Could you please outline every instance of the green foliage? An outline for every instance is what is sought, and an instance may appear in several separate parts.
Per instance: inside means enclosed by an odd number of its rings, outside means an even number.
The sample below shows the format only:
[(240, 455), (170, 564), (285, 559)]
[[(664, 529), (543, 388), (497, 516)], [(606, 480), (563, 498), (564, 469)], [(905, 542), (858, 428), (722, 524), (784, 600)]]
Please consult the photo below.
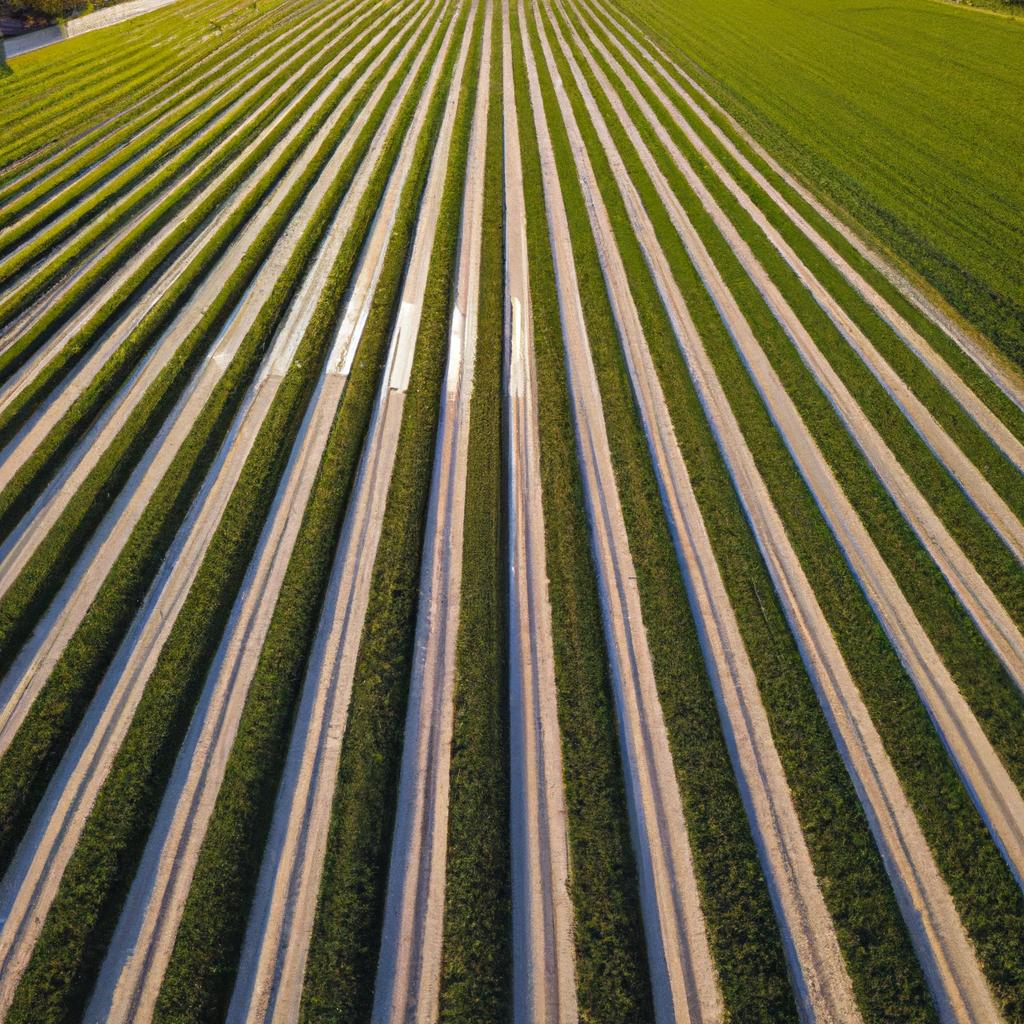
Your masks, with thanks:
[(628, 7), (689, 69), (696, 68), (705, 83), (783, 163), (889, 247), (1017, 362), (1024, 364), (1024, 261), (1004, 257), (1020, 250), (1019, 240), (1024, 232), (1024, 201), (1018, 154), (1024, 150), (1024, 120), (1007, 115), (1024, 101), (1019, 69), (1024, 63), (1024, 24), (926, 0), (899, 0), (883, 7), (865, 6), (857, 0), (787, 0), (769, 6), (754, 0), (723, 4), (708, 0), (682, 5), (642, 0)]
[(502, 442), (503, 290), (494, 284), (503, 278), (503, 164), (501, 86), (501, 16), (494, 19), (486, 166), (479, 319), (468, 455), (462, 592), (453, 731), (448, 839), (448, 862), (440, 1010), (442, 1024), (506, 1024), (511, 999), (511, 958), (507, 648), (507, 523), (503, 510), (503, 462)]

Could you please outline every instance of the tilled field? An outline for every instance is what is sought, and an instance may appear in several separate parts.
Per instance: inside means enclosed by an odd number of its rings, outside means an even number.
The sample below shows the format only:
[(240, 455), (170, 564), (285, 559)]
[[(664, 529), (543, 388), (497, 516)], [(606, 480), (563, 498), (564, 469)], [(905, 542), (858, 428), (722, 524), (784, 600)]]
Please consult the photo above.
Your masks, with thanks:
[(17, 60), (0, 87), (7, 125), (0, 141), (0, 1021), (48, 1021), (699, 1022), (1024, 1022), (1024, 377), (985, 340), (922, 294), (755, 142), (671, 53), (613, 0), (184, 0), (142, 19)]

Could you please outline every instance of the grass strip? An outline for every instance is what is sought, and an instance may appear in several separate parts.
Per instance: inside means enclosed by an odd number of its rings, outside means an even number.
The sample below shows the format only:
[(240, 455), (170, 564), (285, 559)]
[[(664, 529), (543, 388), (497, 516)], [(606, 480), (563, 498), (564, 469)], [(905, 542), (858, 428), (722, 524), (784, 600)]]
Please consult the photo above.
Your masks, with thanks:
[[(324, 334), (304, 337), (262, 428), (197, 577), (166, 644), (71, 861), (10, 1011), (11, 1022), (70, 1021), (95, 978), (104, 949), (112, 932), (181, 741), (272, 499), (327, 345)], [(314, 251), (327, 217), (303, 237), (275, 291), (283, 300), (272, 309), (265, 308), (245, 347), (266, 350), (276, 323)], [(361, 203), (362, 223), (367, 224), (385, 179), (382, 167)], [(339, 179), (319, 209), (333, 211), (346, 183)], [(392, 138), (400, 139), (412, 108), (408, 104)], [(227, 388), (218, 388), (217, 397), (226, 396)], [(156, 495), (150, 509), (161, 508)]]
[[(333, 95), (263, 177), (256, 180), (251, 191), (117, 351), (109, 359), (79, 397), (0, 494), (0, 535), (6, 535), (29, 509), (65, 457), (164, 330), (168, 328), (209, 271), (326, 120), (350, 84), (378, 54), (387, 40), (366, 51), (336, 84)], [(118, 308), (141, 290), (148, 274), (158, 272), (163, 253), (157, 253), (67, 346), (62, 349), (0, 417), (0, 444), (8, 443), (48, 394), (58, 387), (101, 334)], [(196, 222), (217, 206), (219, 198), (229, 198), (291, 127), (286, 121), (275, 130), (190, 221), (181, 225), (176, 234), (181, 242), (198, 227)], [(248, 257), (243, 264), (249, 276), (233, 275), (204, 317), (208, 324), (239, 301), (258, 264)], [(375, 85), (370, 81), (354, 96), (331, 139), (336, 142)], [(194, 357), (185, 364), (193, 367), (199, 342), (212, 335), (193, 332), (188, 339)], [(405, 15), (395, 23), (395, 32), (404, 32), (410, 27)], [(262, 248), (251, 252), (267, 254), (272, 238), (264, 234)], [(173, 253), (175, 238), (166, 243)], [(273, 220), (280, 227), (283, 213)]]
[[(541, 470), (557, 689), (570, 848), (570, 895), (574, 903), (578, 1002), (581, 1020), (649, 1021), (652, 1013), (650, 987), (615, 720), (590, 543), (568, 394), (552, 259), (543, 205), (528, 204), (527, 223), (539, 407)], [(542, 195), (539, 155), (533, 131), (517, 13), (512, 11), (513, 59), (526, 195)]]
[(444, 934), (439, 1016), (443, 1024), (505, 1024), (511, 1002), (511, 898), (509, 824), (509, 742), (507, 670), (507, 523), (504, 515), (503, 456), (503, 295), (489, 283), (501, 280), (503, 272), (503, 172), (500, 19), (494, 19), (493, 33), (484, 199), (480, 305), (468, 452), (464, 548), (469, 556), (464, 560), (454, 702)]

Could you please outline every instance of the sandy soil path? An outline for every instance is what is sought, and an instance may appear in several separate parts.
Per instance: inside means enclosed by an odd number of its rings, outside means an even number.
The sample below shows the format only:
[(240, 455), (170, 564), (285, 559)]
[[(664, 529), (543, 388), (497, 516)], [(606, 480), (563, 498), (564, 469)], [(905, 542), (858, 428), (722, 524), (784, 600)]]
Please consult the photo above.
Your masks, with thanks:
[[(867, 815), (943, 1022), (998, 1021), (999, 1014), (950, 895), (860, 695), (731, 411), (725, 406), (721, 427), (727, 464), (835, 738)], [(673, 425), (615, 242), (611, 223), (581, 136), (570, 126), (570, 136), (624, 349), (666, 512), (710, 671), (719, 694), (746, 659), (738, 626), (686, 468), (675, 440)], [(555, 34), (620, 183), (626, 173), (579, 67), (555, 22)], [(675, 326), (696, 336), (696, 328), (688, 318)], [(564, 94), (558, 92), (565, 120), (572, 125)], [(653, 238), (650, 225), (634, 221), (636, 229)], [(765, 825), (751, 814), (752, 826), (765, 834)], [(631, 208), (640, 209), (638, 197), (631, 192)], [(786, 942), (793, 957), (796, 943)], [(573, 31), (574, 43), (583, 42)]]
[[(889, 569), (792, 402), (687, 215), (628, 116), (622, 123), (650, 176), (688, 254), (713, 299), (780, 434), (851, 569), (919, 693), (955, 765), (996, 842), (1020, 884), (1024, 884), (1024, 801)], [(600, 68), (593, 71), (613, 108), (624, 111)], [(690, 352), (684, 352), (695, 380), (699, 375)]]
[[(8, 1004), (7, 981), (12, 990), (30, 955), (62, 875), (165, 642), (209, 544), (275, 392), (308, 325), (313, 295), (322, 290), (326, 270), (314, 265), (306, 279), (250, 393), (248, 407), (239, 416), (159, 575), (46, 793), (0, 889), (0, 1008)], [(361, 334), (351, 329), (340, 331), (306, 427), (321, 433), (300, 435), (283, 486), (288, 497), (277, 500), (248, 582), (254, 591), (243, 590), (189, 732), (106, 963), (127, 963), (125, 970), (147, 966), (134, 977), (140, 987), (147, 977), (162, 979), (199, 851), (262, 644), (290, 552), (277, 550), (294, 541), (308, 493), (333, 419), (330, 413), (343, 391), (348, 372), (338, 373), (339, 362), (349, 365)], [(333, 263), (404, 98), (412, 84), (413, 74), (397, 93), (321, 250), (323, 263)], [(140, 993), (128, 1019), (141, 1019), (143, 996), (149, 1014), (157, 993), (155, 987)], [(97, 986), (93, 1006), (117, 980), (113, 966)], [(397, 59), (373, 96), (379, 99), (402, 60)], [(143, 958), (141, 928), (149, 923), (150, 955)], [(113, 993), (96, 1014), (103, 1020), (113, 1013)], [(135, 960), (121, 940), (134, 928)], [(356, 288), (357, 301), (368, 306), (373, 290)], [(189, 830), (182, 841), (180, 811), (184, 810)], [(146, 918), (147, 909), (159, 911), (158, 919)], [(168, 864), (165, 846), (176, 854)], [(141, 893), (150, 893), (152, 904), (148, 906)], [(171, 890), (177, 899), (165, 905)], [(350, 321), (365, 323), (365, 314)], [(364, 107), (367, 117), (376, 103)]]
[(460, 614), (466, 481), (478, 318), (493, 7), (487, 4), (483, 30), (483, 51), (477, 74), (477, 92), (469, 145), (445, 386), (443, 392), (421, 576), (414, 657), (381, 944), (372, 1015), (373, 1024), (431, 1024), (438, 1019), (447, 856), (450, 771), (456, 661)]
[[(166, 421), (80, 556), (77, 570), (65, 583), (0, 685), (0, 753), (5, 750), (92, 602), (182, 443), (260, 312), (298, 242), (374, 108), (368, 103), (356, 118), (314, 182), (299, 209), (275, 245), (210, 354)], [(365, 159), (375, 162), (385, 138), (378, 133)], [(378, 99), (386, 86), (379, 84), (372, 98)], [(307, 150), (307, 160), (316, 150)]]
[(525, 28), (525, 8), (519, 0), (519, 19), (541, 166), (575, 428), (618, 720), (633, 843), (636, 858), (656, 1017), (660, 1021), (724, 1021), (724, 1010), (701, 908), (683, 811), (642, 617), (640, 598), (612, 463), (600, 395), (583, 314), (568, 223), (530, 40)]
[[(220, 259), (212, 267), (174, 319), (65, 460), (37, 500), (0, 545), (0, 598), (5, 594), (152, 385), (199, 323), (236, 267), (272, 217), (321, 144), (336, 127), (351, 99), (392, 56), (397, 39), (383, 50), (346, 91), (309, 144), (300, 151), (288, 169)], [(102, 369), (141, 318), (137, 310), (110, 331), (99, 348), (39, 410), (0, 455), (0, 488), (7, 486)], [(323, 90), (249, 178), (223, 215), (227, 216), (259, 179), (260, 170), (274, 163), (327, 100), (330, 94)], [(394, 31), (392, 19), (383, 15), (380, 20), (366, 29), (338, 58), (340, 63), (359, 46), (373, 47)], [(379, 86), (360, 118), (361, 127), (380, 94)], [(348, 132), (340, 147), (345, 153), (358, 132)], [(295, 108), (291, 103), (281, 110), (280, 118), (291, 117)], [(251, 293), (242, 302), (260, 299)], [(374, 28), (377, 33), (367, 40)]]
[[(669, 155), (768, 304), (893, 501), (945, 577), (952, 590), (1019, 687), (1024, 689), (1024, 639), (1009, 614), (941, 521), (822, 352), (756, 256), (657, 119), (656, 114), (607, 49), (595, 39), (594, 47), (617, 73)], [(886, 364), (893, 387), (904, 392), (906, 400), (928, 419), (922, 435), (936, 454), (944, 453), (958, 471), (952, 473), (979, 508), (1019, 559), (1024, 553), (1024, 527), (995, 492)], [(834, 312), (837, 321), (849, 322), (848, 338), (855, 347), (871, 345), (866, 338), (826, 292), (817, 297)], [(736, 195), (741, 189), (713, 156), (711, 166)], [(798, 262), (796, 256), (759, 210), (757, 219)], [(626, 117), (622, 104), (612, 99), (619, 119)], [(644, 160), (649, 173), (657, 171), (653, 160)]]
[(513, 1015), (516, 1024), (570, 1024), (577, 1019), (573, 909), (568, 895), (569, 855), (547, 566), (540, 456), (539, 417), (520, 131), (513, 75), (509, 1), (502, 2), (505, 235), (505, 325), (508, 461), (509, 647)]
[[(608, 6), (596, 0), (592, 6), (597, 7), (618, 27), (620, 35), (646, 53), (652, 65), (671, 82), (673, 78), (664, 65), (669, 64), (677, 77), (698, 93), (707, 105), (726, 118), (737, 135), (787, 184), (864, 258), (890, 281), (899, 291), (962, 349), (1018, 407), (1024, 410), (1024, 379), (1018, 369), (989, 342), (957, 323), (955, 314), (944, 312), (884, 257), (872, 250), (857, 234), (775, 161), (698, 83), (648, 38), (642, 44)], [(683, 89), (677, 93), (725, 147), (729, 153), (800, 229), (899, 336), (996, 443), (1007, 442), (1015, 453), (1014, 462), (1020, 467), (1019, 441), (995, 417), (924, 337), (792, 206), (698, 105), (690, 100)]]
[[(124, 213), (125, 219), (111, 236), (77, 258), (74, 249), (94, 225), (85, 216), (73, 234), (48, 248), (45, 253), (5, 286), (5, 305), (15, 300), (41, 275), (60, 263), (59, 276), (48, 284), (41, 294), (4, 322), (0, 330), (0, 353), (13, 345), (44, 317), (51, 307), (117, 247), (132, 235), (166, 198), (166, 189), (153, 196), (145, 195), (150, 183), (146, 177), (101, 214), (103, 219), (115, 219)], [(303, 31), (303, 47), (287, 66), (295, 68), (279, 89), (236, 123), (230, 120), (249, 97), (239, 97), (210, 125), (203, 130), (205, 134), (220, 126), (224, 132), (206, 154), (170, 186), (175, 190), (196, 181), (216, 156), (230, 150), (237, 138), (262, 115), (273, 110), (279, 99), (305, 73), (308, 60), (323, 48), (325, 36), (335, 25), (333, 7)], [(125, 282), (140, 267), (159, 242), (168, 237), (216, 188), (229, 174), (227, 167), (198, 190), (170, 221), (147, 238), (139, 238), (139, 248), (85, 304), (84, 309), (97, 310), (100, 296), (107, 299), (116, 292), (112, 281)], [(229, 161), (229, 168), (237, 167), (239, 160), (237, 156)], [(258, 80), (249, 91), (259, 89)], [(142, 204), (132, 208), (137, 197)]]
[[(417, 337), (458, 102), (459, 86), (464, 73), (477, 10), (474, 2), (464, 28), (420, 211), (420, 217), (378, 396), (342, 532), (302, 694), (253, 905), (228, 1017), (229, 1021), (291, 1021), (297, 1019), (323, 867), (332, 806), (349, 703), (400, 430)], [(459, 8), (447, 23), (444, 39), (402, 148), (402, 178), (407, 174), (455, 34)], [(384, 259), (402, 189), (390, 189), (375, 223), (372, 262)]]

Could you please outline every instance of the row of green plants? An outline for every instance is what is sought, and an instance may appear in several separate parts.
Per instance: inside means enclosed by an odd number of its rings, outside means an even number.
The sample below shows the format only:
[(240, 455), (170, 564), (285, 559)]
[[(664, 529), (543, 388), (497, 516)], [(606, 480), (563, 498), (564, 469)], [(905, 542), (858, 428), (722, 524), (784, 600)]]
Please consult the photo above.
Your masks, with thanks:
[[(1016, 687), (977, 635), (976, 630), (842, 426), (835, 413), (723, 241), (693, 201), (694, 219), (703, 218), (703, 235), (738, 296), (742, 290), (751, 309), (756, 309), (765, 326), (758, 335), (806, 422), (814, 424), (815, 436), (840, 478), (951, 671), (970, 700), (977, 687), (980, 716), (987, 722), (999, 747), (1004, 748), (1020, 779), (1019, 728), (1013, 725), (1020, 707)], [(739, 226), (755, 252), (816, 338), (825, 340), (822, 345), (901, 461), (1016, 619), (1024, 620), (1024, 599), (1018, 567), (866, 369), (845, 346), (828, 321), (736, 204), (723, 193), (718, 198), (724, 209)], [(667, 175), (676, 174), (651, 135), (647, 136)], [(627, 103), (634, 120), (641, 121), (639, 112)], [(989, 708), (989, 702), (1002, 706), (1002, 713)], [(1011, 731), (1000, 738), (1003, 726)]]
[[(69, 865), (30, 964), (16, 994), (10, 1017), (11, 1021), (71, 1021), (93, 983), (103, 951), (110, 936), (200, 690), (261, 529), (294, 437), (330, 340), (320, 330), (305, 337), (271, 407), (203, 563), (156, 666), (131, 725)], [(223, 427), (240, 399), (260, 353), (267, 351), (280, 318), (316, 251), (322, 233), (351, 179), (352, 168), (340, 175), (318, 209), (316, 221), (304, 235), (256, 324), (204, 413), (204, 421), (189, 438), (189, 449), (202, 445), (207, 424), (219, 420)], [(169, 494), (157, 493), (136, 533), (160, 526)], [(380, 166), (361, 204), (364, 227), (385, 179), (386, 165)], [(168, 477), (192, 464), (198, 476), (208, 467), (208, 458), (196, 460), (183, 450)], [(127, 569), (137, 549), (132, 543), (113, 573)], [(411, 112), (406, 109), (393, 134), (400, 139)]]
[[(386, 354), (390, 305), (398, 284), (392, 262), (392, 274), (381, 282), (381, 298), (367, 325), (334, 424), (251, 688), (218, 800), (201, 853), (157, 1009), (158, 1020), (188, 1021), (214, 1019), (223, 1014), (229, 1000), (252, 896), (255, 887), (306, 666), (360, 454)], [(375, 202), (365, 205), (319, 303), (310, 328), (313, 336), (330, 339), (344, 304), (346, 285), (362, 236), (372, 220)], [(385, 171), (395, 158), (403, 133), (395, 130), (380, 163)], [(414, 206), (418, 193), (414, 187), (404, 206)]]
[[(29, 161), (59, 149), (63, 141), (74, 141), (85, 125), (108, 119), (134, 104), (145, 90), (180, 70), (180, 61), (203, 55), (217, 45), (221, 30), (215, 26), (238, 5), (236, 0), (229, 0), (201, 12), (190, 24), (186, 17), (180, 32), (168, 33), (165, 25), (133, 26), (117, 34), (130, 40), (113, 54), (109, 33), (93, 34), (63, 45), (61, 57), (66, 57), (68, 49), (95, 55), (90, 66), (79, 69), (90, 76), (84, 85), (73, 72), (62, 81), (54, 73), (53, 53), (45, 50), (19, 58), (18, 73), (12, 76), (14, 87), (23, 82), (22, 93), (33, 104), (26, 109), (23, 105), (19, 116), (24, 119), (24, 132), (13, 133), (0, 155), (5, 170), (17, 172)], [(17, 95), (12, 95), (12, 104), (17, 104)]]
[[(1024, 360), (1024, 309), (1020, 301), (1023, 278), (1019, 262), (1005, 259), (1024, 225), (1024, 205), (1014, 182), (1014, 156), (1024, 144), (1020, 121), (1005, 114), (1020, 102), (1020, 81), (1013, 71), (1024, 57), (1024, 32), (1019, 23), (950, 5), (904, 0), (866, 17), (855, 3), (798, 5), (789, 1), (770, 10), (748, 1), (725, 8), (703, 2), (684, 11), (655, 0), (645, 0), (629, 12), (696, 71), (704, 84), (756, 137), (835, 208), (843, 209), (1019, 364)], [(821, 53), (838, 55), (822, 65)], [(963, 58), (949, 65), (951, 51)]]
[[(225, 220), (199, 252), (182, 269), (180, 274), (100, 372), (0, 498), (0, 519), (7, 519), (12, 502), (25, 500), (24, 488), (37, 478), (40, 468), (55, 468), (54, 455), (77, 437), (99, 408), (98, 398), (106, 399), (181, 308), (183, 302), (227, 246), (335, 108), (337, 99), (345, 91), (336, 87), (322, 107), (269, 169), (261, 168), (268, 155), (293, 126), (286, 118), (262, 139), (211, 195), (174, 229), (163, 242), (92, 317), (50, 359), (0, 414), (0, 443), (8, 443), (44, 399), (53, 392), (133, 302), (145, 300), (147, 288), (220, 210)], [(49, 329), (60, 326), (75, 307), (75, 294), (64, 303), (55, 303), (50, 315), (8, 352), (10, 360), (25, 359), (25, 351), (45, 341)], [(362, 70), (379, 47), (349, 68), (350, 72)], [(347, 88), (354, 77), (354, 72), (337, 83)], [(353, 32), (339, 39), (339, 47), (351, 40)], [(84, 284), (78, 290), (81, 298), (87, 298)], [(224, 203), (234, 204), (234, 209), (221, 210)], [(249, 181), (249, 192), (242, 191)]]
[[(660, 304), (605, 159), (573, 86), (569, 89), (608, 204), (676, 430), (758, 678), (797, 807), (862, 1006), (876, 1019), (931, 1020), (927, 995), (863, 815), (772, 592), (770, 580), (751, 537)], [(751, 839), (721, 742), (710, 686), (702, 672), (703, 708), (720, 749), (714, 774), (695, 760), (698, 735), (708, 744), (707, 729), (700, 729), (689, 714), (670, 713), (680, 707), (677, 687), (661, 687), (687, 810), (696, 785), (698, 800), (688, 817), (708, 920), (727, 1002), (735, 1001), (737, 1014), (757, 1012), (744, 1003), (760, 990), (774, 994), (775, 1002), (755, 998), (765, 1020), (791, 1018), (776, 930), (768, 914), (763, 880), (753, 863)], [(709, 777), (728, 787), (733, 803), (728, 821), (742, 820), (747, 848), (747, 898), (761, 908), (761, 932), (746, 927), (747, 916), (732, 917), (734, 880), (722, 871), (718, 834), (705, 832)], [(664, 599), (665, 582), (646, 581), (640, 554), (651, 547), (646, 536), (660, 516), (654, 479), (646, 483), (654, 502), (648, 516), (638, 516), (638, 498), (626, 503), (649, 629), (657, 667), (667, 673), (679, 659), (679, 645), (665, 637), (693, 636), (693, 630), (667, 632), (656, 601)], [(706, 343), (712, 348), (715, 335), (728, 344), (711, 303), (682, 254), (677, 240), (665, 248)], [(665, 227), (668, 222), (652, 187), (637, 171), (634, 154), (625, 154), (646, 209)], [(762, 972), (755, 985), (735, 983), (736, 963)], [(674, 557), (667, 531), (659, 544), (666, 572), (671, 572)], [(619, 147), (625, 139), (602, 98), (598, 100)], [(823, 836), (823, 822), (843, 821), (843, 827)], [(676, 566), (677, 601), (684, 600)], [(693, 638), (693, 656), (699, 667), (699, 651)], [(711, 804), (719, 807), (723, 796), (715, 794)], [(774, 963), (763, 955), (774, 950)]]
[(493, 283), (503, 281), (503, 186), (501, 14), (493, 19), (492, 38), (481, 45), (491, 47), (491, 79), (479, 83), (489, 89), (478, 327), (468, 447), (460, 621), (456, 667), (450, 781), (445, 917), (439, 1018), (445, 1024), (505, 1024), (511, 1002), (511, 924), (507, 608), (508, 587), (503, 438), (503, 289)]
[[(146, 352), (172, 322), (197, 285), (266, 198), (307, 147), (324, 120), (335, 109), (354, 79), (377, 54), (379, 47), (363, 55), (363, 59), (349, 69), (351, 75), (339, 81), (323, 107), (263, 177), (256, 180), (250, 193), (192, 262), (182, 276), (101, 369), (65, 415), (33, 453), (0, 496), (0, 530), (6, 534), (21, 519), (66, 456)], [(172, 377), (165, 371), (161, 379), (173, 389), (172, 399), (176, 397), (205, 346), (208, 326), (231, 310), (242, 295), (259, 264), (251, 258), (244, 262), (245, 276), (235, 273), (171, 360), (178, 373)], [(49, 390), (56, 386), (107, 324), (103, 313), (69, 344), (13, 405), (0, 433), (7, 442)], [(375, 84), (370, 81), (347, 106), (331, 139), (337, 141)], [(258, 167), (264, 152), (278, 140), (268, 138), (238, 174)], [(118, 299), (131, 300), (134, 285), (130, 281), (111, 305), (116, 307)], [(276, 235), (264, 232), (260, 252), (266, 254)], [(311, 183), (323, 160), (305, 169), (306, 181)], [(159, 420), (152, 420), (146, 444), (159, 426)], [(195, 225), (183, 224), (179, 230), (187, 236)], [(324, 160), (333, 147), (330, 139), (322, 153)], [(224, 185), (230, 194), (238, 180)], [(159, 382), (150, 389), (150, 395), (160, 388)], [(279, 216), (276, 221), (279, 228), (284, 222)], [(285, 133), (284, 125), (275, 135)]]
[[(783, 290), (834, 366), (911, 475), (984, 575), (1000, 584), (1004, 602), (1013, 614), (1022, 608), (1016, 561), (991, 534), (983, 519), (969, 505), (960, 488), (933, 457), (895, 405), (824, 314), (816, 306), (746, 214), (740, 209), (708, 166), (701, 161), (657, 101), (637, 79), (633, 80), (708, 186), (748, 239), (758, 243), (758, 256)], [(790, 220), (723, 154), (718, 154), (731, 172), (863, 330), (1018, 515), (1024, 514), (1024, 499), (1019, 486), (1019, 474), (892, 331), (872, 311)], [(1024, 433), (1024, 419), (1018, 411), (1008, 422), (1019, 421)]]
[[(1010, 1010), (1020, 989), (1018, 956), (1007, 954), (1007, 937), (1020, 927), (1021, 897), (946, 757), (941, 744), (915, 692), (786, 453), (728, 338), (710, 316), (700, 323), (714, 361), (800, 557), (914, 805), (994, 985)], [(817, 439), (915, 607), (928, 609), (927, 623), (946, 662), (991, 733), (1012, 772), (1019, 755), (1019, 705), (989, 653), (970, 634), (971, 627), (916, 542), (827, 407), (810, 405), (816, 388), (799, 378), (802, 365), (743, 275), (688, 195), (681, 195), (755, 329), (808, 421), (814, 423)], [(833, 909), (844, 879), (857, 880), (853, 872), (818, 869), (829, 882), (825, 896)], [(669, 254), (678, 242), (659, 207), (650, 206)], [(791, 780), (805, 827), (810, 819), (802, 796), (803, 772), (793, 772)], [(631, 172), (647, 198), (653, 190), (630, 153)], [(689, 297), (698, 284), (692, 275), (681, 277), (681, 260), (676, 260), (676, 273)], [(771, 702), (768, 709), (775, 723), (792, 704)], [(820, 832), (807, 828), (817, 862)], [(779, 728), (780, 754), (793, 739)], [(897, 961), (895, 956), (879, 975), (890, 978)], [(964, 870), (968, 862), (977, 866), (977, 875)], [(793, 765), (804, 763), (802, 750)]]
[[(0, 224), (12, 239), (17, 239), (16, 231), (22, 234), (49, 224), (74, 200), (112, 179), (118, 172), (118, 167), (133, 161), (141, 168), (156, 154), (155, 148), (169, 139), (175, 126), (221, 102), (229, 86), (254, 66), (265, 71), (258, 62), (267, 49), (278, 48), (278, 35), (290, 36), (305, 24), (301, 22), (290, 30), (280, 23), (246, 34), (239, 34), (225, 50), (217, 52), (218, 60), (208, 69), (196, 68), (192, 78), (162, 103), (147, 102), (140, 118), (141, 124), (131, 124), (100, 139), (99, 145), (76, 157), (72, 154), (62, 162), (56, 175), (49, 175), (34, 187), (22, 187), (12, 201), (1, 199)], [(193, 135), (201, 125), (200, 121), (189, 121)], [(292, 16), (298, 19), (307, 8), (299, 6)], [(18, 221), (16, 228), (8, 227)]]
[[(3, 808), (0, 850), (6, 860), (96, 686), (147, 589), (180, 520), (167, 512), (171, 505), (187, 507), (201, 480), (205, 466), (195, 461), (201, 453), (206, 461), (219, 443), (227, 424), (211, 418), (209, 402), (173, 466), (184, 465), (188, 471), (169, 471), (134, 533), (150, 543), (130, 541), (120, 561), (131, 565), (132, 572), (115, 567), (0, 764), (0, 804)], [(105, 454), (9, 594), (4, 648), (9, 658), (18, 645), (17, 628), (23, 634), (47, 599), (46, 588), (67, 572), (67, 564), (99, 520), (94, 509), (108, 506), (97, 498), (105, 493), (116, 494), (176, 397), (169, 387), (182, 367), (171, 363), (118, 437), (118, 442)], [(216, 336), (308, 189), (315, 174), (336, 140), (327, 140), (326, 150), (294, 187), (277, 215), (267, 226), (225, 288), (222, 299), (193, 334), (193, 346), (201, 356), (203, 339)], [(327, 198), (334, 197), (349, 183), (370, 142), (374, 126), (369, 123), (343, 165)], [(252, 337), (284, 307), (279, 285), (248, 336)], [(246, 376), (253, 374), (260, 351), (247, 339), (231, 367), (243, 365)], [(324, 199), (305, 237), (316, 237), (329, 218)], [(241, 371), (229, 372), (218, 385), (218, 394), (237, 380)], [(398, 83), (389, 88), (375, 114), (380, 117)], [(192, 440), (196, 437), (210, 438), (199, 445)], [(159, 524), (147, 529), (145, 524), (151, 520)]]
[[(329, 26), (331, 9), (310, 26), (307, 40), (297, 39), (286, 47), (272, 73), (248, 87), (244, 84), (225, 95), (193, 125), (185, 125), (152, 151), (155, 173), (147, 176), (145, 167), (130, 166), (71, 210), (58, 223), (34, 235), (19, 249), (12, 244), (4, 249), (12, 254), (0, 269), (0, 287), (6, 286), (10, 296), (0, 309), (3, 319), (25, 309), (75, 269), (75, 263), (91, 255), (107, 241), (119, 242), (117, 233), (126, 226), (135, 248), (146, 236), (132, 230), (132, 221), (141, 216), (148, 222), (146, 211), (163, 192), (178, 188), (182, 205), (224, 165), (235, 148), (258, 136), (259, 128), (274, 117), (274, 103), (256, 113), (295, 73), (299, 82), (309, 81), (328, 61), (334, 49), (319, 48), (316, 26)], [(47, 218), (46, 208), (22, 226), (28, 232), (34, 220)], [(168, 156), (168, 161), (159, 167), (159, 156)], [(62, 259), (62, 246), (69, 250)]]
[[(652, 1006), (638, 891), (602, 624), (568, 394), (554, 272), (543, 203), (527, 202), (527, 225), (540, 429), (541, 473), (555, 661), (555, 673), (570, 847), (570, 892), (575, 914), (577, 993), (580, 1019), (638, 1022), (652, 1019)], [(541, 197), (542, 182), (516, 11), (511, 18), (514, 69), (525, 195)]]
[[(699, 879), (709, 934), (727, 1009), (735, 1019), (786, 1020), (796, 1015), (780, 937), (720, 723), (715, 696), (706, 668), (632, 390), (574, 162), (544, 60), (538, 65), (574, 247), (576, 267), (617, 481), (639, 585), (645, 624)], [(647, 336), (671, 341), (636, 242), (629, 249), (621, 247)], [(544, 23), (580, 129), (592, 154), (601, 149), (572, 81), (571, 73), (548, 26)], [(621, 228), (625, 212), (620, 203), (608, 210)], [(599, 180), (612, 181), (610, 169), (595, 164)], [(538, 23), (532, 20), (531, 32), (537, 40)]]
[[(412, 662), (422, 550), (448, 341), (454, 271), (469, 133), (477, 79), (483, 5), (474, 5), (459, 12), (450, 52), (433, 101), (429, 126), (417, 144), (417, 175), (411, 181), (381, 276), (392, 288), (379, 293), (369, 318), (383, 331), (394, 321), (397, 293), (416, 224), (418, 205), (415, 199), (424, 187), (447, 93), (456, 89), (458, 105), (439, 218), (431, 249), (431, 260), (409, 386), (402, 404), (402, 420), (352, 691), (317, 910), (310, 946), (300, 1017), (301, 1021), (369, 1021), (377, 966)], [(471, 33), (466, 69), (459, 80), (454, 78), (456, 56), (464, 33)]]
[[(0, 172), (0, 203), (5, 203), (4, 224), (7, 220), (6, 206), (13, 205), (11, 201), (42, 185), (43, 179), (56, 185), (80, 170), (82, 156), (100, 157), (128, 139), (143, 125), (150, 124), (174, 107), (176, 91), (184, 80), (194, 80), (218, 67), (224, 54), (240, 48), (258, 37), (272, 20), (271, 13), (263, 12), (213, 48), (204, 52), (187, 67), (178, 66), (176, 74), (164, 76), (148, 95), (144, 104), (139, 103), (82, 131), (73, 139), (68, 139), (58, 154), (46, 149), (39, 152), (35, 161), (17, 172)], [(273, 17), (286, 26), (302, 6), (294, 0), (280, 0), (280, 11), (273, 11)], [(75, 68), (72, 80), (96, 74), (97, 70), (80, 70)], [(53, 69), (65, 69), (64, 63), (54, 62)]]

